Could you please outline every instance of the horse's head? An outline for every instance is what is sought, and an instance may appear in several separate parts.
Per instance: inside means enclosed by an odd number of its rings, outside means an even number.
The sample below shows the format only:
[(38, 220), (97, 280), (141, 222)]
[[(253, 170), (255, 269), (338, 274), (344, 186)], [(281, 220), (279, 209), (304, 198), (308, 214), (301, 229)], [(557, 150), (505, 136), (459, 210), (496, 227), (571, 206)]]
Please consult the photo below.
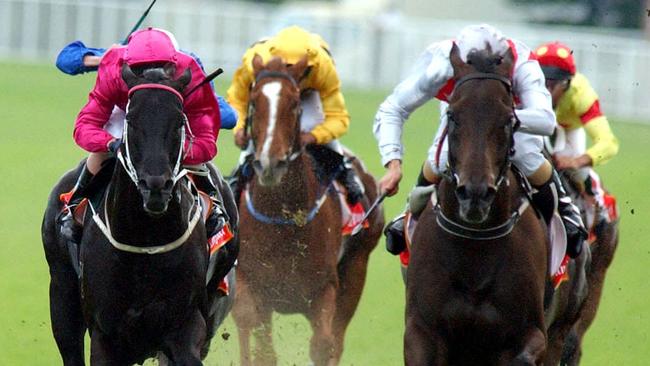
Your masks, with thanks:
[(251, 89), (249, 103), (249, 108), (246, 129), (250, 128), (253, 145), (255, 149), (255, 158), (253, 162), (253, 166), (261, 185), (273, 185), (278, 184), (288, 169), (289, 161), (295, 158), (300, 150), (300, 89), (298, 84), (307, 69), (307, 59), (303, 58), (295, 64), (287, 65), (279, 58), (273, 58), (264, 66), (261, 56), (256, 55), (253, 60), (253, 66), (255, 81)]
[(181, 93), (191, 80), (191, 72), (188, 67), (179, 78), (174, 79), (175, 67), (171, 64), (161, 67), (133, 70), (125, 62), (122, 68), (122, 77), (129, 89), (129, 102), (127, 106), (126, 122), (123, 133), (123, 144), (118, 156), (127, 172), (136, 185), (143, 199), (144, 210), (151, 215), (160, 215), (166, 211), (182, 159), (187, 121), (183, 111), (183, 98)]
[(456, 185), (455, 193), (459, 203), (459, 215), (465, 222), (480, 223), (486, 220), (500, 184), (508, 173), (513, 142), (513, 134), (517, 126), (517, 121), (514, 111), (510, 77), (514, 59), (511, 49), (504, 55), (494, 54), (489, 46), (483, 50), (469, 52), (466, 63), (461, 59), (458, 47), (454, 44), (450, 57), (454, 72), (455, 87), (448, 110), (449, 165), (451, 176)]

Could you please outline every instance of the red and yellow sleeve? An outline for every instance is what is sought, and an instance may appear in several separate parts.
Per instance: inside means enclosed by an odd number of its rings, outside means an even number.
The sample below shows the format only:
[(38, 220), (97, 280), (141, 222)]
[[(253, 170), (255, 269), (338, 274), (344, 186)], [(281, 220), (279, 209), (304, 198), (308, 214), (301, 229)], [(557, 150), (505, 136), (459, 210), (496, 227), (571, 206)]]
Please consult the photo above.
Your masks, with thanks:
[(601, 110), (598, 96), (591, 86), (588, 80), (582, 74), (577, 74), (573, 82), (578, 91), (574, 100), (576, 113), (577, 113), (582, 124), (592, 141), (592, 146), (585, 152), (591, 158), (593, 166), (600, 165), (608, 161), (618, 153), (619, 145), (619, 141), (614, 135), (607, 119)]
[(315, 89), (319, 91), (323, 108), (324, 117), (324, 121), (313, 129), (311, 132), (314, 136), (318, 144), (325, 144), (342, 136), (348, 131), (349, 125), (349, 115), (345, 105), (345, 101), (340, 89), (341, 84), (333, 62), (329, 55), (323, 51), (319, 53), (318, 66), (316, 72), (311, 77), (315, 78), (311, 84)]

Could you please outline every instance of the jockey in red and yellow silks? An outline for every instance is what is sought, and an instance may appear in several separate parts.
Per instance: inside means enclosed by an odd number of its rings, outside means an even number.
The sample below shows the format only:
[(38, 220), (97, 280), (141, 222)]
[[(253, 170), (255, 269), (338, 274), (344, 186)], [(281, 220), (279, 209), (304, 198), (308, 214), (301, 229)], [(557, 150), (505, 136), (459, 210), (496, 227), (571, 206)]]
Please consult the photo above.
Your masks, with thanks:
[[(249, 139), (244, 130), (247, 115), (250, 89), (254, 81), (252, 61), (255, 55), (260, 55), (264, 63), (275, 57), (279, 57), (287, 64), (294, 64), (306, 57), (309, 71), (302, 80), (298, 80), (301, 91), (301, 99), (302, 113), (300, 122), (301, 128), (301, 141), (303, 145), (314, 144), (323, 145), (341, 155), (340, 172), (336, 179), (346, 188), (348, 201), (352, 205), (356, 205), (363, 195), (363, 191), (357, 182), (354, 172), (350, 165), (345, 163), (342, 157), (343, 149), (338, 139), (348, 131), (350, 120), (341, 89), (341, 83), (332, 57), (327, 44), (320, 36), (296, 26), (291, 26), (282, 30), (273, 37), (259, 41), (250, 47), (243, 56), (242, 63), (235, 73), (230, 87), (227, 92), (227, 101), (238, 113), (238, 122), (235, 128), (235, 142), (241, 149), (248, 148), (241, 160), (246, 163), (246, 157), (252, 155), (252, 147), (248, 145)], [(238, 198), (245, 180), (236, 172), (236, 181), (232, 188)]]
[[(599, 176), (590, 168), (606, 163), (618, 153), (619, 147), (619, 141), (613, 133), (606, 117), (601, 110), (598, 96), (585, 76), (577, 71), (574, 58), (569, 47), (559, 42), (554, 42), (541, 45), (535, 50), (535, 54), (545, 75), (547, 88), (551, 94), (558, 124), (561, 128), (558, 135), (563, 137), (562, 146), (555, 146), (554, 159), (558, 169), (576, 168), (580, 179), (587, 182), (588, 192), (595, 196), (597, 202), (607, 209), (609, 213), (609, 219), (615, 219), (615, 211), (607, 201), (615, 204), (615, 199), (601, 188)], [(591, 138), (592, 146), (587, 149), (585, 133)]]

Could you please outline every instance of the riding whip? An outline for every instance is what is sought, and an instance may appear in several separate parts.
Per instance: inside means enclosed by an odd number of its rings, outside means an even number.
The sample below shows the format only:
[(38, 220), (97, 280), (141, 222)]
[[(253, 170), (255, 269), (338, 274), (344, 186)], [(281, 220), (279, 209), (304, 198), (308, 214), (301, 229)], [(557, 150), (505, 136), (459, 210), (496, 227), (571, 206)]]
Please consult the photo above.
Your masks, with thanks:
[(359, 233), (363, 228), (363, 222), (367, 220), (370, 215), (379, 205), (387, 196), (387, 192), (383, 192), (380, 196), (378, 196), (374, 202), (370, 207), (364, 216), (359, 223), (354, 228), (351, 233), (351, 237)]
[(205, 77), (205, 79), (195, 86), (187, 93), (186, 93), (184, 97), (186, 98), (190, 95), (200, 87), (207, 83), (208, 83), (214, 79), (222, 73), (223, 73), (223, 69), (219, 68), (213, 72)]
[(126, 45), (131, 34), (137, 30), (144, 20), (148, 14), (152, 7), (156, 2), (158, 0), (153, 0), (149, 6), (145, 11), (131, 30), (124, 39), (121, 44)]

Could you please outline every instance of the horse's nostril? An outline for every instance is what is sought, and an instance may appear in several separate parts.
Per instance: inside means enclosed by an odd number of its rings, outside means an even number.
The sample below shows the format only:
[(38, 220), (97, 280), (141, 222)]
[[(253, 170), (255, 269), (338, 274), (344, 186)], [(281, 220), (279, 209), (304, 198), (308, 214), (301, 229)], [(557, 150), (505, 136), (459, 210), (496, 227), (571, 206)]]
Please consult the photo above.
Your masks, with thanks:
[(257, 171), (261, 171), (263, 169), (261, 161), (256, 159), (256, 160), (253, 161), (253, 168)]
[(278, 160), (277, 163), (277, 168), (282, 168), (280, 169), (287, 168), (288, 164), (288, 161), (286, 160)]
[(466, 200), (468, 199), (468, 195), (467, 188), (465, 185), (461, 185), (456, 188), (456, 194), (459, 200)]

